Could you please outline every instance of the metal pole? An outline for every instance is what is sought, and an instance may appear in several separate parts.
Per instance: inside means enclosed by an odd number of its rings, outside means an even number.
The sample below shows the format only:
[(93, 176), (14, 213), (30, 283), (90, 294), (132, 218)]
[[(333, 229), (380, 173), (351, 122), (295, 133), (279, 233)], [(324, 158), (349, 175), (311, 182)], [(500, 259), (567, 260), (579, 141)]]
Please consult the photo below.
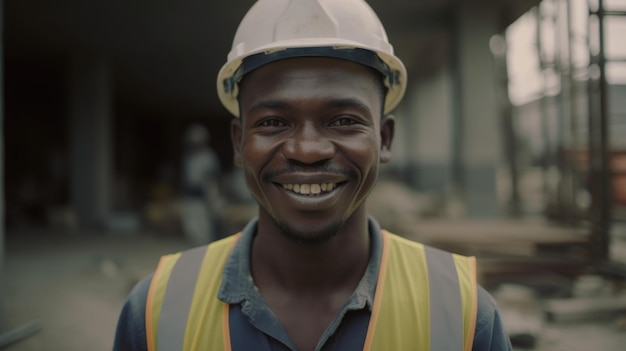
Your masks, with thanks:
[(599, 49), (597, 56), (592, 55), (591, 60), (592, 67), (597, 64), (597, 77), (591, 77), (590, 106), (590, 160), (592, 204), (590, 214), (591, 218), (591, 258), (596, 262), (608, 261), (609, 255), (609, 236), (611, 223), (612, 211), (610, 163), (608, 140), (608, 121), (607, 84), (605, 74), (604, 31), (604, 20), (605, 14), (603, 0), (599, 0), (597, 13), (592, 13), (597, 16)]
[(552, 199), (550, 196), (550, 192), (548, 172), (552, 160), (550, 143), (548, 117), (547, 84), (546, 70), (547, 66), (544, 56), (541, 37), (542, 33), (542, 28), (543, 14), (540, 6), (536, 6), (534, 10), (536, 17), (536, 45), (542, 82), (542, 86), (540, 100), (540, 108), (541, 134), (543, 138), (543, 148), (541, 158), (542, 176), (542, 185), (544, 205), (544, 211), (548, 216), (552, 216)]
[(567, 191), (571, 194), (570, 205), (574, 212), (574, 222), (579, 222), (580, 213), (577, 199), (579, 189), (581, 182), (579, 158), (580, 147), (579, 142), (579, 130), (578, 121), (580, 112), (578, 103), (579, 99), (576, 81), (574, 77), (575, 67), (575, 63), (573, 59), (573, 43), (576, 39), (573, 32), (572, 19), (573, 15), (571, 1), (566, 1), (567, 32), (568, 72), (569, 82), (569, 122), (570, 140), (569, 145), (570, 157), (568, 160), (568, 168), (570, 172), (571, 182), (569, 189)]
[(570, 0), (559, 0), (559, 20), (558, 33), (564, 36), (555, 38), (557, 43), (564, 43), (559, 48), (559, 70), (561, 86), (559, 97), (559, 112), (560, 120), (559, 131), (560, 135), (559, 158), (559, 167), (561, 171), (561, 177), (559, 185), (559, 197), (564, 217), (567, 223), (573, 224), (578, 223), (580, 219), (577, 202), (577, 197), (580, 180), (578, 172), (579, 143), (578, 138), (578, 126), (577, 121), (579, 113), (577, 104), (578, 99), (574, 74), (574, 65), (572, 49), (574, 39), (572, 30), (572, 12)]
[[(2, 41), (0, 44), (0, 329), (4, 326), (4, 288), (5, 243), (5, 234), (4, 230), (5, 226), (5, 214), (4, 191), (4, 133), (3, 129), (4, 123), (4, 93), (3, 89), (4, 85), (4, 74), (3, 70), (4, 64), (4, 46)], [(0, 38), (4, 38), (4, 4), (3, 0), (0, 0)]]
[(463, 157), (462, 152), (464, 140), (463, 139), (463, 113), (461, 110), (463, 96), (462, 91), (462, 84), (459, 49), (460, 43), (460, 27), (459, 23), (460, 13), (456, 13), (456, 21), (452, 21), (453, 31), (451, 47), (452, 47), (451, 62), (451, 83), (452, 106), (450, 135), (451, 141), (451, 160), (450, 164), (451, 172), (451, 176), (450, 181), (451, 183), (449, 196), (459, 196), (464, 200), (465, 194), (465, 177), (463, 165)]
[(498, 81), (498, 104), (501, 123), (501, 130), (504, 137), (503, 143), (509, 174), (511, 192), (508, 201), (508, 206), (507, 211), (510, 216), (518, 218), (521, 214), (521, 202), (519, 190), (519, 178), (518, 155), (517, 144), (518, 140), (513, 117), (512, 106), (509, 97), (508, 83), (509, 84), (507, 60), (508, 50), (505, 33), (493, 35), (490, 44), (494, 60), (494, 64)]
[(564, 6), (564, 0), (554, 0), (555, 13), (553, 17), (555, 41), (556, 45), (555, 49), (554, 68), (560, 79), (560, 90), (557, 96), (557, 120), (555, 160), (559, 178), (556, 188), (556, 207), (559, 218), (567, 222), (571, 222), (571, 208), (570, 194), (567, 190), (566, 186), (569, 180), (569, 168), (566, 161), (566, 153), (568, 149), (565, 130), (565, 121), (567, 117), (571, 115), (568, 102), (570, 98), (569, 91), (569, 78), (568, 65), (566, 60), (569, 56), (569, 52), (563, 45), (563, 40), (568, 40), (568, 35), (563, 36), (563, 23), (569, 19), (562, 17)]

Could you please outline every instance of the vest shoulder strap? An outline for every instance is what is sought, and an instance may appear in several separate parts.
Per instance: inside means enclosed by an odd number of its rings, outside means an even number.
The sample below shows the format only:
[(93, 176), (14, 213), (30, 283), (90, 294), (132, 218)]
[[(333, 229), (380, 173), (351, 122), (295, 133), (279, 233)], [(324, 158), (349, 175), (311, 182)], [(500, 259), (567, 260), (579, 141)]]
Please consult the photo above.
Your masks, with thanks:
[[(240, 234), (237, 234), (204, 246), (162, 257), (153, 276), (146, 303), (146, 334), (149, 351), (208, 350), (230, 350), (230, 341), (228, 323), (223, 323), (228, 314), (228, 305), (218, 300), (217, 295), (221, 279), (221, 272), (227, 257)], [(201, 324), (207, 328), (187, 328), (188, 324), (196, 326)], [(203, 293), (196, 294), (197, 290)], [(205, 330), (200, 334), (199, 330)]]
[(436, 351), (471, 350), (475, 326), (477, 298), (476, 293), (475, 262), (474, 258), (452, 254), (405, 239), (384, 231), (384, 243), (376, 294), (364, 350), (400, 350), (411, 349)]

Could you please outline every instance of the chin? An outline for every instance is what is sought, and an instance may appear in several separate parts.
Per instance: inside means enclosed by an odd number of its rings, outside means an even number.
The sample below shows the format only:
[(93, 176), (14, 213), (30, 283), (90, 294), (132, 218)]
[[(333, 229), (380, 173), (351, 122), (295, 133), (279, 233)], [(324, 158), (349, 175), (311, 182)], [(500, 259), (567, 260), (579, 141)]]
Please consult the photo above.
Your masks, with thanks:
[(276, 222), (276, 224), (282, 234), (286, 237), (302, 245), (317, 245), (325, 243), (337, 235), (345, 225), (345, 221), (338, 221), (336, 222), (321, 228), (310, 228), (295, 227), (283, 222)]

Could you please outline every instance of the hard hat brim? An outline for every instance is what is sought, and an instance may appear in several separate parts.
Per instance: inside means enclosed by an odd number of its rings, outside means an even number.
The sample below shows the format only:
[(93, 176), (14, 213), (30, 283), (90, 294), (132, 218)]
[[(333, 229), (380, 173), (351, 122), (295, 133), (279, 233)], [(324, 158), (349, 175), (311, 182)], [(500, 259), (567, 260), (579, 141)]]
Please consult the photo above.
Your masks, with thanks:
[[(387, 93), (385, 99), (384, 113), (388, 114), (397, 106), (404, 94), (406, 87), (406, 70), (402, 62), (394, 56), (372, 49), (356, 42), (334, 38), (316, 38), (305, 40), (301, 39), (295, 40), (287, 40), (260, 47), (252, 51), (247, 51), (243, 48), (234, 47), (229, 56), (229, 61), (219, 70), (217, 84), (218, 95), (225, 108), (236, 117), (239, 117), (239, 105), (237, 99), (239, 78), (233, 80), (246, 58), (259, 54), (271, 55), (278, 52), (289, 50), (289, 54), (277, 55), (280, 59), (307, 56), (334, 57), (346, 59), (373, 67), (357, 59), (351, 59), (349, 55), (336, 55), (328, 50), (337, 51), (359, 49), (376, 54), (385, 65), (389, 73), (376, 68), (387, 77), (384, 82), (387, 87)], [(293, 50), (297, 49), (314, 49), (312, 48), (324, 49), (317, 54), (311, 54), (311, 50)], [(263, 65), (277, 60), (267, 60)]]

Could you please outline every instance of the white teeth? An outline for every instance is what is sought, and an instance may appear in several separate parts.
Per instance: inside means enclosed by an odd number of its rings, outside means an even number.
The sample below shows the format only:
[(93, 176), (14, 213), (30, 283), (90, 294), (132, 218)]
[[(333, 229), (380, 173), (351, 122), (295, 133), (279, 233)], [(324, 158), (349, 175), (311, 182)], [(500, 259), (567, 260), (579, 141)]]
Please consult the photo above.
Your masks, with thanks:
[(322, 192), (328, 192), (333, 190), (337, 185), (333, 183), (323, 183), (321, 184), (283, 184), (284, 189), (293, 191), (293, 192), (305, 195), (318, 195)]
[(310, 184), (302, 184), (300, 187), (300, 193), (306, 195), (310, 194)]
[(314, 194), (319, 194), (321, 191), (321, 186), (318, 184), (311, 184), (310, 189), (311, 193)]

